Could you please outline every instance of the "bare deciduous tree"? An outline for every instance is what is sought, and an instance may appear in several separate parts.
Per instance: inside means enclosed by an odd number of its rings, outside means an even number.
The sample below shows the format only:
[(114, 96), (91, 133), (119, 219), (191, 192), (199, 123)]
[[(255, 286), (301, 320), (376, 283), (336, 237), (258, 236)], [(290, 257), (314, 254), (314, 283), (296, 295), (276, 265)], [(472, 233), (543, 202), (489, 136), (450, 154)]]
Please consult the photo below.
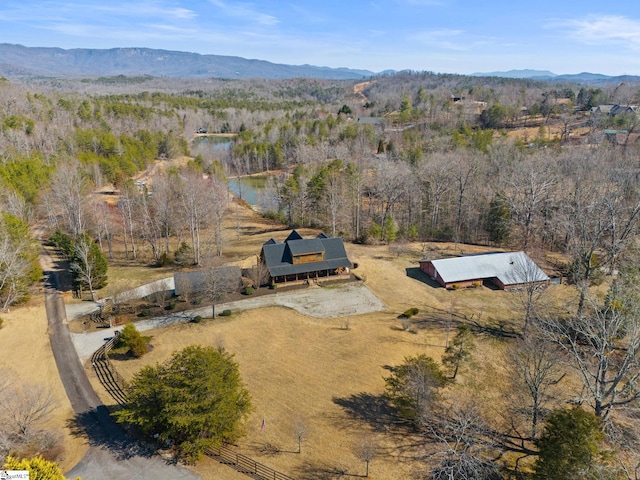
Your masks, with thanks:
[(359, 438), (353, 448), (353, 452), (357, 458), (365, 463), (366, 470), (365, 471), (365, 477), (369, 477), (369, 466), (372, 460), (374, 460), (379, 453), (379, 446), (373, 436), (369, 434), (365, 434)]
[(79, 163), (76, 161), (65, 164), (59, 165), (56, 169), (51, 179), (50, 192), (50, 197), (54, 207), (62, 216), (64, 225), (69, 233), (75, 238), (86, 230), (86, 212), (88, 181), (81, 169)]
[(301, 416), (297, 416), (294, 420), (292, 430), (293, 428), (293, 433), (298, 445), (298, 452), (296, 453), (301, 453), (301, 446), (303, 441), (307, 436), (309, 432), (307, 421)]
[(502, 479), (497, 466), (491, 459), (500, 448), (496, 442), (494, 433), (484, 422), (479, 407), (473, 403), (463, 402), (446, 406), (442, 412), (433, 416), (428, 426), (428, 434), (435, 443), (435, 452), (429, 456), (434, 465), (426, 478), (441, 480), (469, 479), (482, 480), (497, 480)]
[(95, 299), (94, 284), (96, 277), (96, 272), (94, 259), (92, 257), (92, 253), (93, 241), (85, 235), (81, 235), (77, 240), (74, 246), (74, 256), (75, 260), (71, 263), (70, 267), (72, 271), (81, 282), (86, 284), (90, 290), (91, 298)]
[(527, 334), (510, 347), (506, 356), (508, 369), (511, 374), (511, 388), (506, 393), (510, 399), (511, 411), (511, 427), (518, 433), (519, 428), (514, 420), (523, 416), (528, 419), (530, 440), (536, 439), (538, 432), (538, 425), (544, 418), (545, 412), (550, 411), (549, 404), (553, 399), (552, 390), (564, 377), (562, 364), (558, 362), (558, 350), (553, 344), (533, 334)]
[(211, 208), (209, 204), (210, 193), (210, 189), (205, 179), (198, 172), (186, 172), (178, 185), (178, 194), (179, 204), (186, 223), (191, 236), (191, 244), (193, 251), (193, 264), (199, 265), (201, 261), (201, 231), (208, 222), (210, 217)]
[(216, 248), (216, 255), (222, 255), (224, 240), (222, 226), (223, 217), (228, 208), (229, 202), (229, 197), (226, 185), (218, 177), (213, 177), (210, 181), (210, 193), (209, 197), (211, 204), (211, 211), (213, 219), (214, 235), (214, 240)]
[(530, 324), (537, 314), (537, 311), (541, 306), (543, 296), (546, 290), (547, 284), (543, 281), (544, 275), (536, 263), (528, 255), (514, 255), (512, 258), (512, 270), (508, 275), (508, 279), (517, 286), (510, 291), (514, 296), (515, 303), (522, 312), (524, 319), (523, 334), (526, 335)]
[(577, 401), (588, 403), (598, 417), (607, 422), (612, 411), (626, 408), (640, 400), (640, 391), (638, 384), (640, 377), (640, 319), (635, 302), (630, 304), (613, 292), (606, 305), (601, 305), (594, 301), (590, 301), (588, 314), (577, 316), (568, 320), (554, 319), (541, 319), (540, 323), (547, 337), (555, 342), (567, 356), (570, 364), (577, 372), (582, 381), (583, 391)]
[(24, 239), (19, 240), (17, 243), (11, 239), (7, 231), (2, 226), (0, 221), (0, 296), (1, 308), (6, 311), (10, 306), (24, 295), (29, 284), (28, 278), (31, 271), (31, 266), (24, 254), (28, 246), (28, 241)]
[(55, 403), (50, 392), (38, 385), (32, 385), (21, 382), (15, 375), (6, 374), (6, 372), (2, 375), (10, 379), (0, 391), (0, 416), (13, 431), (23, 437), (28, 437), (36, 428), (40, 424), (45, 421), (52, 412), (55, 407)]

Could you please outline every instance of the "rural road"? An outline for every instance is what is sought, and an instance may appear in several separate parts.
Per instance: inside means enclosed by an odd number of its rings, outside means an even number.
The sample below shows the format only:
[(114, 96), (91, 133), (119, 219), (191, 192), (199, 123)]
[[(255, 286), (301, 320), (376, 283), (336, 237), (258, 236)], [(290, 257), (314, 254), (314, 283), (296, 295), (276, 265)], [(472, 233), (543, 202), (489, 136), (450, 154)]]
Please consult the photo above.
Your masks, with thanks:
[(58, 288), (58, 275), (56, 271), (50, 270), (45, 272), (47, 280), (45, 295), (45, 303), (48, 320), (48, 327), (51, 346), (60, 377), (74, 412), (73, 429), (78, 434), (87, 436), (90, 447), (86, 455), (66, 476), (70, 478), (80, 477), (84, 480), (134, 480), (141, 479), (168, 480), (195, 480), (201, 478), (184, 468), (169, 464), (152, 452), (143, 448), (112, 420), (106, 408), (102, 403), (91, 386), (72, 341), (62, 295)]

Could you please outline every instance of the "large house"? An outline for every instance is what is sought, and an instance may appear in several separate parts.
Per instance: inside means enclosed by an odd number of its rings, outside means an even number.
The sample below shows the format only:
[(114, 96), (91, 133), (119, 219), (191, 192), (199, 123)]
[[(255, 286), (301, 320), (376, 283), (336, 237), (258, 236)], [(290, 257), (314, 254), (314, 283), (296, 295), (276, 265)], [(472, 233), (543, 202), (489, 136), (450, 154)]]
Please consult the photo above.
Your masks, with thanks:
[(337, 237), (331, 238), (323, 234), (316, 236), (318, 237), (305, 239), (294, 229), (282, 243), (272, 238), (263, 244), (260, 258), (262, 263), (268, 271), (270, 284), (295, 283), (306, 282), (311, 279), (318, 280), (322, 278), (341, 276), (348, 277), (352, 264), (347, 257), (342, 238)]
[(514, 289), (530, 284), (549, 284), (550, 278), (523, 252), (492, 252), (487, 253), (435, 260), (420, 260), (420, 269), (445, 288), (452, 289), (481, 285), (489, 281), (501, 289)]

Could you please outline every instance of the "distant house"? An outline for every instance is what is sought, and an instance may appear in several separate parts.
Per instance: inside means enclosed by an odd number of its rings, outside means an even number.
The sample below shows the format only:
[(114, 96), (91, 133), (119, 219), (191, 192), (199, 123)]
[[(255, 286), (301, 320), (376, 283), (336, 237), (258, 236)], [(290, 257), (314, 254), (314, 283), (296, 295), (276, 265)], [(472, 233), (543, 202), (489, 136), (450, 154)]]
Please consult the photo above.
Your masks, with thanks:
[(443, 259), (420, 261), (420, 269), (445, 288), (463, 288), (482, 284), (486, 282), (491, 282), (501, 289), (514, 289), (530, 283), (549, 284), (550, 278), (523, 252), (493, 252)]
[(341, 276), (348, 277), (352, 264), (347, 257), (342, 238), (337, 237), (331, 238), (323, 234), (313, 238), (305, 239), (294, 229), (282, 243), (272, 238), (263, 244), (260, 258), (262, 263), (268, 271), (271, 284), (294, 283), (306, 282), (311, 279), (317, 280), (324, 278)]
[(595, 107), (592, 107), (590, 112), (593, 117), (598, 118), (604, 116), (613, 117), (625, 115), (634, 115), (638, 114), (640, 106), (632, 105), (607, 104), (603, 105), (599, 105)]
[(632, 105), (615, 105), (610, 112), (610, 116), (615, 117), (613, 116), (628, 115), (635, 115), (638, 111), (638, 106)]
[(597, 117), (604, 116), (608, 116), (612, 113), (610, 112), (617, 106), (614, 104), (604, 104), (596, 106), (595, 106), (591, 108), (590, 112), (592, 116)]

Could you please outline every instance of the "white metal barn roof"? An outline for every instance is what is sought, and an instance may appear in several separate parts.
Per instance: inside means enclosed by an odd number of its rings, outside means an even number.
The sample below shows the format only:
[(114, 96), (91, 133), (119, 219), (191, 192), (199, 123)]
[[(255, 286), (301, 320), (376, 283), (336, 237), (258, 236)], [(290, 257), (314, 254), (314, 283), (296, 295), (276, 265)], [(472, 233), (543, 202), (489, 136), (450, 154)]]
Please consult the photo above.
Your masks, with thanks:
[(444, 259), (432, 260), (431, 262), (444, 282), (448, 283), (473, 279), (496, 278), (506, 285), (510, 285), (545, 281), (550, 278), (523, 252), (509, 252), (505, 253), (488, 253)]

